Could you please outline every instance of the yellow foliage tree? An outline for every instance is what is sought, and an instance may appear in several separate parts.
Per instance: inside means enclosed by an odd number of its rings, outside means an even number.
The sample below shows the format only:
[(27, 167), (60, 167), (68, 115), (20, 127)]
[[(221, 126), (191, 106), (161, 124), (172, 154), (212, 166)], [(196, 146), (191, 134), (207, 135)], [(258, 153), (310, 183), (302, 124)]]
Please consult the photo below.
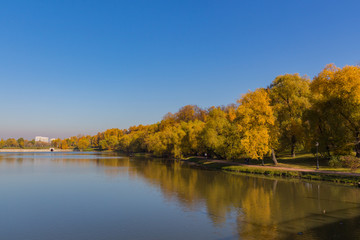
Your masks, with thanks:
[(162, 130), (148, 136), (145, 140), (149, 150), (158, 156), (169, 156), (177, 158), (181, 158), (183, 155), (181, 147), (181, 143), (183, 138), (186, 134), (184, 130), (181, 127), (179, 123), (175, 125), (166, 125)]
[(237, 110), (238, 116), (236, 122), (238, 131), (241, 132), (242, 137), (241, 142), (241, 146), (243, 150), (250, 158), (262, 160), (265, 155), (269, 154), (272, 148), (271, 133), (271, 128), (274, 127), (275, 119), (273, 110), (270, 104), (270, 99), (266, 90), (264, 89), (257, 89), (256, 91), (245, 94), (238, 102), (240, 104)]
[(88, 138), (84, 137), (83, 137), (79, 139), (78, 142), (77, 147), (81, 150), (83, 150), (89, 147), (90, 145), (90, 140)]
[(196, 155), (203, 150), (200, 141), (201, 143), (200, 137), (199, 137), (204, 127), (204, 122), (197, 120), (193, 121), (185, 122), (181, 122), (181, 127), (184, 132), (185, 132), (185, 136), (182, 139), (181, 144), (181, 148), (184, 154), (187, 155)]
[(68, 149), (68, 144), (66, 139), (64, 140), (62, 140), (60, 146), (61, 149)]
[(360, 66), (346, 66), (341, 69), (336, 67), (335, 65), (329, 65), (317, 76), (316, 76), (311, 84), (311, 89), (318, 104), (313, 106), (319, 106), (317, 110), (318, 114), (318, 118), (322, 117), (322, 121), (327, 123), (330, 132), (329, 136), (334, 143), (335, 151), (338, 151), (342, 149), (349, 152), (350, 151), (349, 146), (355, 148), (356, 156), (360, 157)]

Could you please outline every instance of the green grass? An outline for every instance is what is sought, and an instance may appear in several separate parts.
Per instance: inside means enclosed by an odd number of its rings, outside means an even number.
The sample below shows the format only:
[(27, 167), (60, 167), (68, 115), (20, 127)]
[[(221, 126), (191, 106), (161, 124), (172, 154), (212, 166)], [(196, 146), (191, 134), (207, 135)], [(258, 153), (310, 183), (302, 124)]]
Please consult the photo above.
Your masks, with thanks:
[(304, 179), (313, 180), (317, 180), (333, 182), (340, 183), (356, 185), (360, 182), (360, 177), (354, 176), (344, 176), (335, 174), (319, 173), (318, 172), (314, 173), (310, 173), (298, 171), (294, 170), (295, 171), (290, 171), (277, 169), (249, 167), (245, 166), (231, 166), (223, 166), (221, 169), (225, 171), (234, 172), (238, 172), (256, 174), (260, 174), (270, 176), (287, 177)]
[(89, 152), (98, 151), (98, 149), (94, 148), (85, 148), (87, 149), (83, 149), (80, 151)]
[[(274, 168), (274, 162), (269, 158), (264, 160), (265, 166), (260, 168), (256, 166), (261, 165), (261, 161), (251, 160), (249, 165), (234, 165), (234, 163), (245, 163), (245, 159), (240, 159), (233, 162), (230, 161), (225, 163), (213, 162), (210, 160), (199, 157), (190, 157), (183, 160), (195, 164), (197, 167), (210, 170), (221, 170), (226, 172), (237, 173), (260, 174), (269, 177), (282, 177), (326, 181), (346, 184), (357, 185), (360, 181), (360, 177), (354, 176), (345, 176), (334, 173), (326, 173), (314, 172), (310, 173), (297, 170), (298, 169), (309, 169), (314, 170), (316, 166), (316, 158), (313, 154), (302, 153), (304, 154), (299, 154), (294, 158), (288, 155), (283, 155), (278, 157), (278, 166), (281, 167), (292, 168), (295, 170), (286, 170)], [(319, 159), (320, 165), (320, 170), (338, 172), (350, 172), (350, 168), (333, 168), (328, 166), (328, 159)]]
[(293, 177), (300, 177), (300, 175), (298, 171), (288, 171), (275, 169), (265, 168), (267, 167), (262, 168), (258, 168), (249, 166), (250, 167), (244, 166), (237, 166), (231, 165), (233, 166), (224, 166), (220, 169), (227, 171), (237, 172), (241, 172), (255, 174), (261, 174), (270, 176), (274, 176)]
[[(300, 169), (307, 169), (312, 170), (316, 169), (316, 158), (313, 154), (309, 153), (300, 153), (293, 157), (288, 154), (282, 154), (277, 157), (278, 165), (276, 166), (281, 167)], [(319, 157), (319, 162), (320, 170), (328, 171), (343, 172), (351, 172), (360, 173), (360, 169), (353, 171), (352, 172), (350, 168), (342, 168), (330, 167), (328, 164), (328, 159)], [(274, 164), (271, 158), (265, 158), (264, 160), (265, 166), (274, 166)], [(252, 160), (251, 160), (249, 165), (260, 165), (262, 161)], [(239, 159), (234, 162), (245, 163), (245, 159)]]
[(231, 163), (230, 161), (227, 165), (227, 163), (220, 163), (208, 161), (208, 160), (204, 158), (194, 157), (189, 157), (181, 160), (191, 163), (196, 164), (197, 167), (203, 168), (209, 170), (222, 170), (220, 169), (224, 166), (230, 165)]

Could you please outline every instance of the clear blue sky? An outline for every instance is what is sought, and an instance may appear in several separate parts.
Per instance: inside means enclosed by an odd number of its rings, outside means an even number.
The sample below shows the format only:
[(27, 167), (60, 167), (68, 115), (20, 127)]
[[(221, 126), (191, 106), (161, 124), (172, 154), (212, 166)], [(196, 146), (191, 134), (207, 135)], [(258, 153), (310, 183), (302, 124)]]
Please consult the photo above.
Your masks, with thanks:
[(298, 73), (312, 77), (328, 63), (334, 63), (339, 66), (360, 64), (359, 1), (320, 1), (316, 0), (270, 1), (229, 1), (225, 0), (207, 1), (185, 0), (103, 1), (77, 0), (41, 1), (24, 1), (10, 0), (0, 2), (0, 99), (1, 103), (0, 137), (24, 137), (30, 139), (37, 135), (53, 137), (65, 137), (80, 134), (94, 134), (109, 128), (126, 128), (132, 125), (156, 123), (168, 112), (176, 112), (182, 105), (195, 104), (204, 107), (233, 103), (246, 91), (267, 86), (278, 75), (286, 73)]

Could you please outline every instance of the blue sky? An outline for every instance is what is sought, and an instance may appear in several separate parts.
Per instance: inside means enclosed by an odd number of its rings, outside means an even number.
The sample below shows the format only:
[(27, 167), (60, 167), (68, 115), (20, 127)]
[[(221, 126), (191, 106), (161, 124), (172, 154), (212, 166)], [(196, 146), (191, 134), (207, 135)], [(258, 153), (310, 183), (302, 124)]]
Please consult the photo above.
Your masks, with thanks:
[(0, 137), (24, 137), (30, 139), (37, 135), (56, 137), (66, 137), (79, 134), (94, 134), (109, 128), (126, 128), (132, 125), (154, 123), (161, 120), (162, 116), (168, 112), (176, 112), (182, 105), (195, 104), (204, 107), (234, 103), (244, 92), (266, 86), (278, 75), (286, 73), (298, 73), (314, 77), (327, 63), (334, 63), (339, 66), (360, 64), (359, 1), (229, 1), (225, 0), (207, 1), (181, 0), (175, 1), (119, 1), (62, 0), (56, 1), (12, 1), (0, 1), (0, 98), (1, 104)]

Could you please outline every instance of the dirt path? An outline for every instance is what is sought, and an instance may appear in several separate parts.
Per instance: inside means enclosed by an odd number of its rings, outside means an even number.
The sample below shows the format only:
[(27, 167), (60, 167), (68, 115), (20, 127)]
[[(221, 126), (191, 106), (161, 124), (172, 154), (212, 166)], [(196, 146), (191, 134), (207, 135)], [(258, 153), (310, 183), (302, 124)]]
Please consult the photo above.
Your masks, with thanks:
[(280, 167), (272, 166), (266, 166), (250, 165), (234, 162), (230, 162), (223, 160), (209, 160), (209, 159), (206, 161), (212, 162), (221, 163), (225, 164), (242, 166), (246, 167), (261, 168), (268, 168), (281, 170), (290, 171), (306, 172), (310, 173), (314, 173), (333, 174), (345, 176), (360, 176), (360, 173), (340, 172), (335, 171), (317, 170), (297, 168)]

